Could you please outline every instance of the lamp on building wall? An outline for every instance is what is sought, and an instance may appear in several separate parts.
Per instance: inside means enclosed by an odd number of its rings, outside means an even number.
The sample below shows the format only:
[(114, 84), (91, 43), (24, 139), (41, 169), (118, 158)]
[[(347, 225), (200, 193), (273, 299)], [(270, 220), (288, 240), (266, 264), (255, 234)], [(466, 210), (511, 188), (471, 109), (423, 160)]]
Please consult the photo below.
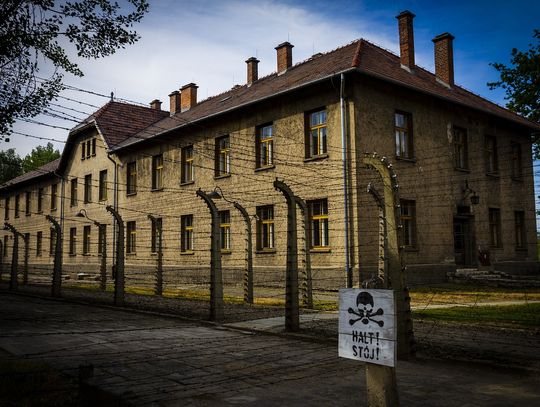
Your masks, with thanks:
[(479, 197), (476, 192), (471, 188), (470, 188), (468, 184), (468, 180), (466, 180), (465, 183), (465, 187), (463, 190), (463, 198), (464, 202), (467, 198), (469, 198), (472, 205), (478, 205), (479, 203)]

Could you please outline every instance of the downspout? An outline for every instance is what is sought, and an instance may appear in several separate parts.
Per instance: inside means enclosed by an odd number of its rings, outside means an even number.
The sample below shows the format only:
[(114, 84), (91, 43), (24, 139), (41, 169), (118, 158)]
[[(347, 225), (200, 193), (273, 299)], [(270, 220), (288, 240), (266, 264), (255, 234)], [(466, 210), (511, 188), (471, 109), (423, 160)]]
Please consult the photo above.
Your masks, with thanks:
[[(114, 210), (118, 212), (118, 164), (115, 160), (110, 157), (110, 153), (107, 153), (107, 157), (114, 165), (114, 181), (113, 202), (113, 206)], [(112, 233), (113, 239), (113, 243), (112, 247), (115, 248), (116, 246), (117, 233), (116, 228), (116, 223), (118, 222), (113, 222), (113, 229)], [(112, 264), (116, 264), (116, 250), (112, 250), (112, 256), (111, 260)]]
[(345, 116), (345, 102), (344, 98), (345, 82), (345, 76), (342, 72), (340, 76), (341, 81), (340, 92), (340, 102), (341, 124), (342, 153), (343, 169), (343, 181), (344, 203), (344, 216), (345, 246), (345, 259), (347, 282), (347, 288), (353, 288), (353, 279), (352, 270), (350, 269), (349, 238), (349, 219), (348, 176), (347, 153), (346, 127)]

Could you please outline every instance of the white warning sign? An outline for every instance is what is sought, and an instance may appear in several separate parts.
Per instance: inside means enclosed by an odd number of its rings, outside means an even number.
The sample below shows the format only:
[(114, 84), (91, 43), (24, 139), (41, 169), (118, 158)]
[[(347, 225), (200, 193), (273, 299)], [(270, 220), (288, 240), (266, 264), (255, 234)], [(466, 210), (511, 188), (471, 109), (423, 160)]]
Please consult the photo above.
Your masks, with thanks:
[(397, 336), (394, 291), (382, 289), (341, 289), (339, 297), (339, 356), (341, 357), (394, 367), (395, 366), (396, 354), (396, 340)]

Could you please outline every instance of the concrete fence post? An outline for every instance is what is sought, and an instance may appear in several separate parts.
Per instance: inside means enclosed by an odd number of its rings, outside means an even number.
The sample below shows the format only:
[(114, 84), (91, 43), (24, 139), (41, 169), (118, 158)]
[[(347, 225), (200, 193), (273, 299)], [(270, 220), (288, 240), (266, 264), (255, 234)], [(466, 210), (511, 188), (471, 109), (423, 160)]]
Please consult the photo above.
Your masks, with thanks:
[(2, 281), (3, 274), (4, 258), (4, 252), (3, 241), (0, 240), (0, 281)]
[(199, 188), (196, 193), (206, 204), (210, 210), (212, 222), (211, 223), (211, 243), (210, 298), (210, 320), (217, 322), (221, 322), (223, 319), (223, 283), (221, 259), (220, 246), (220, 222), (218, 210), (212, 199), (211, 195), (206, 193)]
[(288, 209), (287, 222), (287, 254), (286, 277), (286, 298), (285, 321), (285, 327), (287, 331), (298, 331), (300, 327), (299, 320), (298, 270), (297, 237), (296, 206), (296, 202), (294, 194), (287, 184), (276, 179), (273, 184), (276, 190), (280, 191), (284, 195), (287, 202)]
[(53, 267), (53, 271), (51, 292), (51, 296), (56, 297), (61, 297), (62, 272), (62, 256), (63, 258), (62, 249), (63, 245), (62, 232), (61, 226), (58, 221), (51, 216), (46, 214), (46, 219), (51, 223), (55, 231), (56, 240), (55, 245), (55, 250)]
[(155, 294), (161, 296), (163, 293), (163, 263), (162, 240), (162, 224), (160, 221), (158, 224), (158, 219), (152, 215), (148, 213), (148, 219), (150, 219), (153, 225), (152, 232), (155, 230), (157, 231), (157, 250), (156, 271)]
[(28, 234), (21, 234), (21, 236), (23, 240), (25, 245), (24, 249), (23, 264), (23, 275), (22, 284), (27, 286), (28, 282), (28, 277), (29, 269), (28, 271), (29, 259), (29, 251), (30, 235)]
[(106, 292), (107, 282), (107, 255), (106, 232), (106, 225), (97, 222), (98, 230), (101, 235), (101, 251), (100, 274), (100, 289)]
[(5, 230), (10, 230), (13, 234), (13, 245), (12, 254), (11, 271), (9, 289), (12, 290), (18, 290), (18, 258), (19, 236), (21, 235), (14, 226), (7, 222), (5, 222), (4, 227)]
[(114, 304), (117, 306), (123, 306), (125, 301), (124, 261), (125, 255), (124, 232), (124, 223), (122, 218), (118, 212), (110, 205), (105, 208), (115, 219), (118, 227), (117, 234), (115, 275), (114, 298)]
[(244, 276), (244, 302), (252, 304), (253, 302), (253, 265), (252, 242), (252, 230), (251, 219), (246, 209), (238, 203), (234, 201), (234, 206), (241, 214), (244, 220), (246, 228), (246, 266)]
[(295, 196), (296, 203), (300, 209), (303, 218), (304, 238), (304, 264), (302, 284), (302, 302), (304, 306), (310, 309), (313, 309), (312, 276), (310, 253), (311, 243), (309, 210), (305, 201), (297, 196)]

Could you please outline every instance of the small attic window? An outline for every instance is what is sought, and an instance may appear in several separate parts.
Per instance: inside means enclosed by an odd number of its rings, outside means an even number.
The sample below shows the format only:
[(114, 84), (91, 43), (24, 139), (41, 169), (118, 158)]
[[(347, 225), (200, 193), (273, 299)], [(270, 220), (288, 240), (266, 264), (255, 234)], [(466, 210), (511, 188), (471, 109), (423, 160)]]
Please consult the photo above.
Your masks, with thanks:
[(81, 160), (84, 160), (86, 157), (86, 144), (87, 143), (83, 142), (81, 144)]

